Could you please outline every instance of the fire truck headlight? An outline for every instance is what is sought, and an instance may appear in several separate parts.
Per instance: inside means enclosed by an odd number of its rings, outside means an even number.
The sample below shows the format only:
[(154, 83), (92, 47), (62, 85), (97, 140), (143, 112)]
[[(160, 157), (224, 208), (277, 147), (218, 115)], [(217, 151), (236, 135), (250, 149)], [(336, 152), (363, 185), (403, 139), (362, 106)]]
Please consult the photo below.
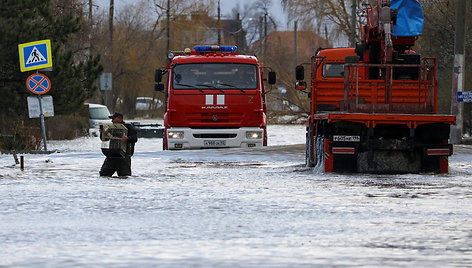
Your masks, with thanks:
[(168, 138), (173, 139), (183, 139), (184, 135), (184, 132), (182, 131), (172, 131), (168, 132)]
[(249, 139), (258, 139), (262, 138), (262, 132), (258, 131), (247, 131), (246, 134), (246, 138)]

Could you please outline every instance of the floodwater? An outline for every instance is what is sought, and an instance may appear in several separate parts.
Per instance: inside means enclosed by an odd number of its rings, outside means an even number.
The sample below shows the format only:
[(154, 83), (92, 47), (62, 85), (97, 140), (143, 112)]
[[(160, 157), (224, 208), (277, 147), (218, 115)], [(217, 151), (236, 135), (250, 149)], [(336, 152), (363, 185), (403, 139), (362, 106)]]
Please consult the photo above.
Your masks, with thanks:
[(450, 173), (445, 175), (422, 174), (390, 175), (371, 175), (323, 174), (304, 167), (304, 126), (269, 126), (269, 146), (262, 149), (240, 149), (181, 151), (161, 151), (162, 139), (139, 139), (133, 159), (133, 176), (126, 178), (99, 178), (98, 171), (104, 159), (98, 138), (82, 138), (71, 141), (51, 141), (48, 147), (59, 151), (49, 155), (25, 155), (25, 168), (22, 172), (11, 155), (0, 155), (0, 267), (240, 267), (467, 267), (472, 265), (472, 146), (455, 146), (455, 153), (450, 159)]

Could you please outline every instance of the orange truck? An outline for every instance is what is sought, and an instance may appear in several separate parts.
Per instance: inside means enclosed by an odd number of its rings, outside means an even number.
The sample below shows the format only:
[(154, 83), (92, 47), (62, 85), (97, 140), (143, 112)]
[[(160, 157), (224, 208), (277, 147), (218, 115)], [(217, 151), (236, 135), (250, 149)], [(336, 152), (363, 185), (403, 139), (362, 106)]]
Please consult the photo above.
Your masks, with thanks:
[[(319, 49), (311, 61), (311, 89), (308, 93), (311, 105), (311, 109), (307, 124), (306, 145), (306, 165), (312, 167), (316, 167), (326, 172), (395, 173), (448, 173), (448, 158), (453, 152), (453, 146), (448, 143), (450, 126), (455, 124), (455, 116), (438, 114), (437, 105), (437, 95), (436, 58), (423, 58), (412, 49), (417, 36), (421, 35), (423, 18), (421, 5), (415, 0), (378, 0), (377, 6), (367, 9), (367, 22), (362, 31), (364, 39), (353, 48), (341, 48)], [(299, 65), (296, 70), (298, 90), (306, 90), (303, 65)]]

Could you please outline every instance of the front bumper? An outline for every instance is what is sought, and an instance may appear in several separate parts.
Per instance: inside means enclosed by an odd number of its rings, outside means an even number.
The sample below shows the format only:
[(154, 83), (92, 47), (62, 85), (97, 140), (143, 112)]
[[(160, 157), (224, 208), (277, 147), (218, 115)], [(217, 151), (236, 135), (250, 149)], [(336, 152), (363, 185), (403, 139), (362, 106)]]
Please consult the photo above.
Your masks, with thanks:
[[(219, 148), (227, 148), (242, 147), (242, 148), (263, 147), (264, 131), (262, 128), (252, 127), (248, 127), (225, 129), (197, 129), (182, 127), (178, 127), (174, 128), (168, 128), (165, 133), (167, 140), (167, 147), (169, 150), (190, 149)], [(260, 138), (246, 138), (246, 132), (261, 132)], [(173, 138), (169, 137), (169, 132), (183, 132), (182, 138)]]

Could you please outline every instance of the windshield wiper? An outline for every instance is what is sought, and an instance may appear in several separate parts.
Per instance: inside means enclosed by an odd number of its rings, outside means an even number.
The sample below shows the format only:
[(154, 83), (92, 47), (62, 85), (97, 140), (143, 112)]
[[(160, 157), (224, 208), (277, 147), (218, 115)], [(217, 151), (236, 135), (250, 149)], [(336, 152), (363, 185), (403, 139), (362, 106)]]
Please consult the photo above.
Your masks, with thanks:
[(229, 84), (218, 82), (216, 84), (230, 87), (235, 88), (236, 88), (236, 86)]
[(179, 83), (175, 83), (177, 84), (175, 85), (188, 87), (190, 88), (197, 89), (201, 92), (203, 93), (203, 90), (196, 87), (194, 86), (196, 85), (191, 85)]
[[(218, 82), (217, 84), (233, 88), (237, 88), (236, 86), (230, 84)], [(240, 91), (244, 93), (246, 92), (242, 89), (240, 88), (239, 88), (238, 88)]]
[(212, 85), (200, 84), (195, 84), (195, 86), (201, 86), (213, 89), (217, 89), (223, 93), (225, 92), (223, 90)]

